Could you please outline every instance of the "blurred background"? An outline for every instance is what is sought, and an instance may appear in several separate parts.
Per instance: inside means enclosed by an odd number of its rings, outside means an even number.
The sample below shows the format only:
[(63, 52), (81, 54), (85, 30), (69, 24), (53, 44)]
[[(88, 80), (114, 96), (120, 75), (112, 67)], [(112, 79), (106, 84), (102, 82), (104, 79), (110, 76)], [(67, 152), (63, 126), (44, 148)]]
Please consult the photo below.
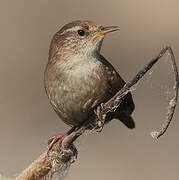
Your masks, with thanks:
[[(43, 152), (47, 149), (47, 142), (49, 137), (66, 131), (70, 128), (64, 124), (57, 116), (50, 105), (45, 93), (43, 85), (43, 74), (45, 66), (47, 62), (49, 45), (53, 34), (62, 26), (70, 21), (80, 19), (91, 20), (103, 25), (121, 25), (121, 30), (111, 34), (105, 38), (101, 52), (114, 66), (125, 80), (129, 80), (153, 57), (167, 44), (172, 45), (178, 64), (179, 54), (179, 1), (175, 0), (152, 0), (148, 1), (138, 0), (109, 0), (92, 0), (88, 1), (80, 0), (46, 0), (30, 1), (20, 0), (16, 1), (6, 0), (0, 0), (0, 20), (1, 24), (0, 33), (0, 173), (9, 177), (15, 177), (35, 159)], [(157, 141), (152, 140), (150, 132), (160, 127), (166, 116), (168, 101), (172, 97), (173, 77), (168, 55), (166, 55), (140, 83), (135, 88), (133, 92), (136, 108), (133, 116), (136, 122), (136, 129), (132, 130), (127, 129), (121, 122), (114, 121), (107, 125), (101, 133), (97, 133), (86, 135), (80, 138), (76, 144), (79, 151), (78, 161), (73, 164), (66, 179), (70, 180), (79, 179), (91, 179), (106, 180), (110, 179), (137, 180), (144, 180), (159, 179), (166, 180), (170, 179), (174, 180), (179, 178), (179, 158), (178, 154), (179, 150), (178, 132), (179, 126), (179, 112), (177, 107), (173, 121), (166, 134)]]

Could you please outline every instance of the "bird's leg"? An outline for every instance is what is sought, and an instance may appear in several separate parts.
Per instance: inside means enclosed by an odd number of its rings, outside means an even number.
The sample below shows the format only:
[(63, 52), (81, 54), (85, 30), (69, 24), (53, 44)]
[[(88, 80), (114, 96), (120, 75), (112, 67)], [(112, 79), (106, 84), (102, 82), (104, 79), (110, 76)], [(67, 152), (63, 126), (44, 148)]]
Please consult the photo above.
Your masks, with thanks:
[(48, 146), (48, 153), (59, 140), (61, 145), (61, 142), (62, 144), (63, 139), (77, 129), (77, 126), (73, 126), (66, 134), (60, 134), (52, 137), (48, 140), (48, 144), (49, 148)]
[(48, 141), (48, 147), (49, 145), (48, 149), (48, 153), (58, 141), (60, 141), (60, 145), (61, 144), (63, 140), (67, 135), (68, 134), (61, 134), (51, 137), (50, 138)]
[(98, 132), (101, 132), (104, 126), (104, 122), (101, 117), (101, 111), (102, 111), (104, 107), (104, 103), (102, 103), (98, 106), (97, 107), (94, 111), (98, 118), (97, 125), (98, 123), (99, 128)]

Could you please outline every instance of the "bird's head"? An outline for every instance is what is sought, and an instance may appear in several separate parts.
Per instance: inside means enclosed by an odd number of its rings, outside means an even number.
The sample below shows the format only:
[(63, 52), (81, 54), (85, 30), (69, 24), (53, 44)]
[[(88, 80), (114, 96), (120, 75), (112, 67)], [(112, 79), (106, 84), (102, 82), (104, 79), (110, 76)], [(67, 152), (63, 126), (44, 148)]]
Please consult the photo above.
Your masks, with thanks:
[(102, 43), (104, 37), (107, 33), (119, 30), (119, 26), (101, 26), (96, 24), (96, 23), (89, 21), (74, 21), (62, 27), (54, 36), (52, 40), (49, 55), (49, 59), (50, 59), (55, 55), (57, 55), (61, 57), (68, 58), (75, 56), (79, 56), (92, 55), (99, 53)]

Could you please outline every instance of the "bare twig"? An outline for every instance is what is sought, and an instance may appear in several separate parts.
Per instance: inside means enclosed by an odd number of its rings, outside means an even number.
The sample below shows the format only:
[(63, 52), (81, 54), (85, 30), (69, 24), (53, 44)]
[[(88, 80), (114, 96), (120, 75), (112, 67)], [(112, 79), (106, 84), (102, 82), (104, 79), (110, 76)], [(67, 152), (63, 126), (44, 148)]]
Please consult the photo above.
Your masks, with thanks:
[(132, 80), (127, 82), (123, 88), (114, 96), (106, 103), (104, 104), (103, 109), (100, 114), (99, 118), (103, 121), (105, 121), (105, 117), (108, 112), (114, 112), (120, 104), (122, 102), (123, 98), (138, 81), (152, 68), (154, 64), (156, 64), (161, 57), (168, 51), (170, 55), (172, 64), (173, 71), (175, 75), (175, 84), (173, 89), (175, 90), (175, 94), (173, 98), (170, 101), (168, 111), (167, 120), (163, 123), (162, 128), (158, 131), (152, 132), (151, 134), (153, 138), (158, 138), (164, 134), (169, 126), (170, 123), (173, 117), (176, 105), (177, 105), (178, 92), (179, 84), (179, 80), (178, 71), (176, 63), (174, 54), (171, 47), (169, 46), (167, 46), (163, 48), (157, 56), (150, 60), (150, 62), (143, 67)]
[[(16, 178), (16, 180), (39, 180), (48, 175), (50, 179), (56, 172), (63, 173), (65, 169), (69, 168), (71, 164), (74, 160), (77, 155), (77, 151), (73, 143), (77, 138), (83, 134), (88, 126), (88, 123), (76, 131), (67, 136), (63, 141), (60, 146), (58, 142), (48, 154), (46, 152), (43, 154)], [(113, 97), (107, 102), (103, 106), (103, 108), (96, 120), (100, 120), (105, 122), (106, 114), (110, 112), (115, 111), (122, 101), (124, 96), (131, 90), (132, 86), (136, 84), (152, 67), (156, 63), (157, 63), (160, 58), (168, 51), (171, 55), (172, 67), (175, 74), (175, 84), (174, 88), (175, 92), (175, 96), (172, 99), (169, 104), (169, 110), (166, 122), (162, 126), (161, 131), (153, 133), (153, 138), (158, 138), (165, 133), (173, 117), (177, 101), (179, 84), (178, 70), (177, 67), (172, 49), (170, 46), (166, 46), (161, 50), (159, 54), (155, 57), (146, 65), (142, 68), (132, 80), (127, 82), (123, 88)]]
[(168, 50), (171, 58), (172, 66), (174, 72), (175, 78), (175, 83), (173, 88), (175, 92), (174, 97), (170, 100), (168, 110), (166, 121), (164, 122), (160, 130), (159, 131), (155, 131), (151, 133), (152, 137), (157, 139), (164, 134), (169, 126), (174, 114), (175, 108), (177, 104), (178, 95), (179, 83), (179, 76), (177, 67), (174, 54), (171, 47), (170, 46), (166, 46), (165, 50), (167, 50), (164, 53)]

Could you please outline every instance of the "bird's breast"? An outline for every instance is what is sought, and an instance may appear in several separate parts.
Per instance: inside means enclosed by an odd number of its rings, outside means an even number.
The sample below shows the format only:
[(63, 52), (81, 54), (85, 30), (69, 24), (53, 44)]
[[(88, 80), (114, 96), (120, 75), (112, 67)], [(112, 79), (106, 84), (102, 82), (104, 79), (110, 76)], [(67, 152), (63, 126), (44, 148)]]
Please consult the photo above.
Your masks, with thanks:
[[(70, 124), (76, 122), (78, 125), (78, 121), (82, 121), (86, 119), (93, 110), (93, 108), (97, 105), (103, 100), (105, 99), (105, 93), (107, 85), (106, 77), (105, 77), (103, 68), (100, 62), (92, 61), (84, 61), (80, 62), (77, 62), (70, 66), (72, 63), (59, 64), (54, 65), (55, 67), (51, 66), (48, 70), (46, 70), (45, 74), (48, 74), (45, 79), (45, 83), (46, 91), (53, 106), (55, 110), (61, 118), (65, 121), (73, 121), (71, 122), (66, 122)], [(52, 75), (50, 79), (49, 73)], [(54, 77), (54, 71), (56, 75)]]

